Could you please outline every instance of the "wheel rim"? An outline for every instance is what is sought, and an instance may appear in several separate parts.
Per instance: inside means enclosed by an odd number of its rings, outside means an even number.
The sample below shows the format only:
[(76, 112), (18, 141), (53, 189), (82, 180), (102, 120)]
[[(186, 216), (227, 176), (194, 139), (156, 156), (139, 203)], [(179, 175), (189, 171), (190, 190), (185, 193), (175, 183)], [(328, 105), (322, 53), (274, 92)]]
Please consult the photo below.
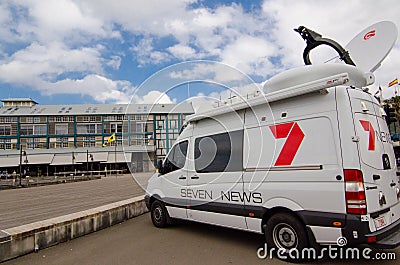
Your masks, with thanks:
[(288, 249), (292, 249), (297, 247), (298, 243), (298, 239), (297, 234), (294, 228), (291, 226), (287, 224), (279, 224), (274, 227), (272, 236), (275, 244), (278, 248)]
[(159, 206), (155, 208), (153, 212), (153, 216), (155, 221), (158, 223), (162, 220), (162, 210), (160, 206)]

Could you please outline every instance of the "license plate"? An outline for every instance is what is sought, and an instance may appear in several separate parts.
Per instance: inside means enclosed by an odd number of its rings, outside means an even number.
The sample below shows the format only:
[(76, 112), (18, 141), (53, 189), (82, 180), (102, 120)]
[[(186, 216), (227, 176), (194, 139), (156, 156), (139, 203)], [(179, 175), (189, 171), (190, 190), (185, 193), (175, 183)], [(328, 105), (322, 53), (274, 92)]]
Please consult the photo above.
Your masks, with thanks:
[(381, 216), (381, 217), (374, 219), (374, 221), (376, 229), (379, 229), (385, 226), (387, 225), (385, 224), (387, 224), (385, 219), (384, 216)]

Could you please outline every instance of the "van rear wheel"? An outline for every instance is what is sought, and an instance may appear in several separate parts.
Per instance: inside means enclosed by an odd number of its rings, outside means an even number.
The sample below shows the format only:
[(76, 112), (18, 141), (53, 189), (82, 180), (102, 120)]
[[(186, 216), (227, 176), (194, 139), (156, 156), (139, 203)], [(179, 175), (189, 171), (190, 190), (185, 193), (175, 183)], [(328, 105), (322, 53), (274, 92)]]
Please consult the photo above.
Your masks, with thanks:
[(151, 206), (151, 218), (154, 226), (155, 226), (159, 228), (163, 228), (167, 226), (168, 224), (167, 219), (168, 221), (167, 215), (167, 211), (163, 203), (159, 201), (154, 201)]
[[(296, 249), (296, 252), (301, 254), (302, 250), (308, 246), (309, 242), (306, 230), (304, 226), (297, 218), (292, 215), (284, 213), (277, 213), (270, 218), (266, 223), (265, 234), (266, 241), (269, 248), (274, 247), (276, 250), (283, 249), (285, 253), (289, 254), (290, 250)], [(294, 259), (289, 256), (291, 255), (286, 255), (288, 259)], [(300, 257), (295, 259), (301, 259), (301, 255)]]

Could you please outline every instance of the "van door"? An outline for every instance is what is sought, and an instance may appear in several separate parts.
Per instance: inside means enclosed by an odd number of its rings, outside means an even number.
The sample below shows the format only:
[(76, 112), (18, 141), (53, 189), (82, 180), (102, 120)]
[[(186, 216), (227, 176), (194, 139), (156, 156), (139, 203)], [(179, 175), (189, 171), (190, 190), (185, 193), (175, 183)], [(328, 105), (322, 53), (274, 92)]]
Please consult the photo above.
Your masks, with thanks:
[(194, 160), (193, 163), (193, 171), (189, 172), (187, 194), (190, 199), (190, 208), (188, 211), (188, 218), (195, 221), (242, 229), (246, 229), (246, 223), (243, 214), (244, 207), (243, 202), (242, 160), (243, 144), (243, 114), (233, 113), (217, 119), (207, 119), (198, 122), (194, 128), (193, 134), (192, 147)]
[(165, 203), (169, 214), (171, 218), (187, 219), (187, 211), (186, 213), (187, 199), (181, 194), (187, 187), (188, 162), (187, 155), (189, 151), (189, 139), (184, 139), (175, 144), (170, 151), (164, 161), (163, 166), (160, 184), (161, 189), (160, 193), (165, 195), (162, 199)]
[(348, 89), (348, 93), (350, 98), (354, 116), (354, 124), (357, 136), (359, 137), (358, 147), (361, 161), (361, 170), (363, 174), (365, 188), (367, 207), (367, 212), (371, 215), (370, 228), (374, 231), (384, 228), (400, 218), (396, 189), (398, 185), (396, 178), (396, 165), (393, 147), (389, 131), (380, 109), (381, 108), (377, 101), (370, 95), (359, 90), (352, 89)]

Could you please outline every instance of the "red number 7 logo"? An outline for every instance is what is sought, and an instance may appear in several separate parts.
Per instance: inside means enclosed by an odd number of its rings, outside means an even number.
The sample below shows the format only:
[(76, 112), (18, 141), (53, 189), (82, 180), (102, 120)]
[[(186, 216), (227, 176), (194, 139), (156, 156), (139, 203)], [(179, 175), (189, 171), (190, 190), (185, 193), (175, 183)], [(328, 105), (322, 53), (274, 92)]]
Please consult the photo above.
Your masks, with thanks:
[(273, 134), (276, 139), (287, 138), (277, 159), (274, 166), (290, 166), (302, 142), (304, 137), (304, 133), (296, 122), (290, 122), (288, 123), (271, 126), (269, 127)]
[(375, 149), (375, 131), (372, 125), (369, 121), (364, 120), (360, 120), (360, 122), (364, 130), (369, 132), (369, 139), (368, 150), (374, 151)]

